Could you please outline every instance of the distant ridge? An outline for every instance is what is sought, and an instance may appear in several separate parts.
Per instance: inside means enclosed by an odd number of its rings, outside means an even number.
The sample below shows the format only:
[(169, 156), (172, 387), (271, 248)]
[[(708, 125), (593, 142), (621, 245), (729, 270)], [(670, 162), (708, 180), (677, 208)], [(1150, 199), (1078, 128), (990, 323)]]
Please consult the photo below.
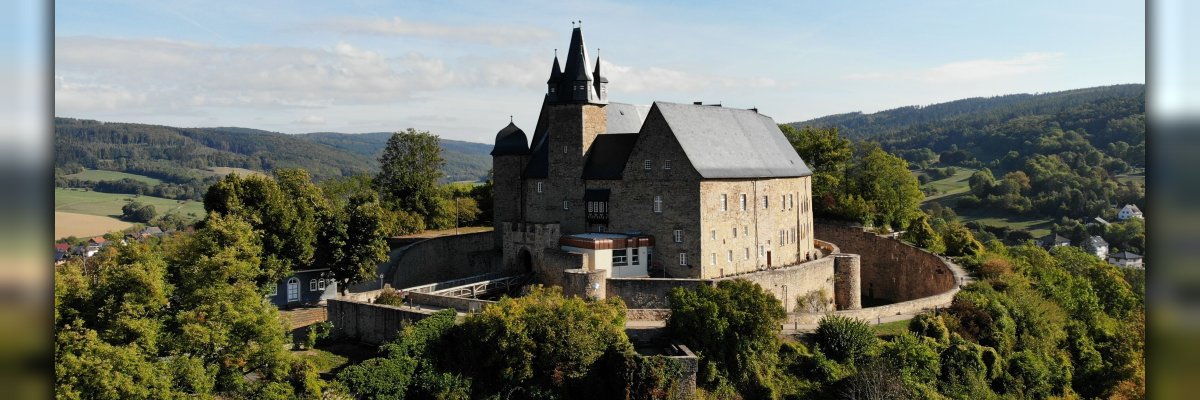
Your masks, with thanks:
[[(315, 133), (293, 135), (241, 127), (183, 128), (160, 125), (100, 121), (68, 118), (55, 118), (55, 166), (59, 168), (74, 164), (88, 168), (141, 173), (180, 182), (197, 171), (215, 167), (231, 167), (265, 171), (281, 168), (302, 168), (318, 179), (373, 172), (378, 169), (376, 158), (392, 133), (382, 132), (361, 134)], [(446, 181), (478, 181), (486, 178), (491, 165), (489, 153), (492, 145), (442, 139)]]
[(1041, 115), (1058, 113), (1091, 102), (1115, 98), (1133, 98), (1144, 96), (1145, 88), (1144, 84), (1123, 84), (1035, 94), (1014, 94), (989, 97), (976, 97), (924, 106), (908, 106), (866, 114), (859, 112), (836, 114), (799, 122), (786, 124), (799, 128), (804, 126), (823, 127), (837, 127), (845, 137), (858, 140), (896, 133), (922, 124), (934, 122), (945, 123), (954, 121), (994, 123), (1026, 115)]

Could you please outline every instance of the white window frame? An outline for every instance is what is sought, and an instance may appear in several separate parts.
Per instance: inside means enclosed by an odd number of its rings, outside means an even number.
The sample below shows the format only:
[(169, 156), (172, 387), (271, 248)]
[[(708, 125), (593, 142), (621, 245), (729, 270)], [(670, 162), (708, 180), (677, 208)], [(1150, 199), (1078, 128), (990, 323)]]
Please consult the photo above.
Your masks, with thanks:
[(326, 288), (326, 283), (325, 279), (319, 279), (317, 285), (318, 292), (319, 291), (324, 291)]
[(568, 210), (570, 209), (569, 204), (569, 200), (563, 200), (563, 210)]
[(274, 282), (274, 283), (269, 294), (270, 296), (274, 296), (278, 295), (279, 287), (279, 282)]
[(317, 279), (310, 279), (310, 291), (317, 291)]
[(744, 258), (745, 260), (749, 260), (750, 258), (750, 249), (749, 247), (745, 247), (744, 250)]
[(768, 210), (769, 208), (769, 197), (768, 195), (764, 195), (763, 198), (763, 208), (764, 210)]
[(679, 264), (680, 266), (684, 266), (688, 265), (687, 262), (687, 253), (685, 252), (680, 252), (679, 255)]
[(544, 191), (544, 182), (539, 181), (537, 182), (536, 183), (536, 193), (543, 193)]
[(747, 211), (747, 195), (743, 193), (744, 194), (740, 194), (740, 211)]
[(758, 247), (759, 257), (765, 257), (765, 249), (764, 245), (760, 244)]
[(717, 230), (713, 229), (710, 234), (710, 239), (715, 240), (716, 240), (716, 231)]
[(721, 194), (720, 203), (721, 207), (721, 211), (726, 211), (728, 210), (727, 203), (727, 194)]
[(640, 265), (640, 249), (636, 247), (628, 249), (628, 265)]
[(733, 254), (732, 250), (727, 250), (727, 262), (732, 263), (733, 261)]
[(682, 243), (683, 241), (683, 231), (678, 229), (675, 229), (673, 233), (674, 242), (677, 243)]
[(646, 159), (648, 160), (644, 160), (643, 165), (643, 169), (647, 171), (651, 170), (652, 168), (652, 160)]
[(628, 255), (625, 249), (614, 249), (612, 252), (613, 256), (612, 263), (613, 266), (628, 266), (629, 262)]
[(663, 211), (663, 205), (662, 196), (655, 196), (653, 202), (653, 212), (656, 213), (662, 213)]
[(712, 253), (711, 254), (711, 265), (713, 266), (717, 265), (716, 257), (716, 253), (714, 252)]
[(663, 168), (664, 170), (668, 170), (672, 169), (672, 161), (670, 160), (665, 160), (664, 163)]

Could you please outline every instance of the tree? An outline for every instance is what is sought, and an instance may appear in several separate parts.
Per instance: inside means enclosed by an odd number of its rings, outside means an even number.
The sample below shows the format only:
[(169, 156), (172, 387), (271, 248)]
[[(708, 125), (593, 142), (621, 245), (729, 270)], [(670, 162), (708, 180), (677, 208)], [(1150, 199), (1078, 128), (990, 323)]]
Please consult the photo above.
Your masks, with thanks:
[(884, 151), (876, 145), (864, 144), (857, 149), (861, 155), (857, 157), (856, 163), (847, 171), (847, 185), (841, 189), (845, 192), (859, 194), (870, 206), (870, 219), (878, 226), (889, 226), (893, 228), (904, 229), (919, 211), (919, 204), (924, 198), (915, 177), (908, 170), (907, 162)]
[(122, 214), (121, 219), (134, 222), (148, 223), (152, 221), (157, 215), (155, 207), (152, 205), (148, 205), (135, 201), (128, 201), (122, 208)]
[(971, 231), (960, 223), (958, 221), (947, 223), (941, 234), (946, 248), (947, 255), (956, 256), (969, 256), (978, 254), (984, 250), (983, 244), (976, 240)]
[(444, 164), (438, 137), (427, 132), (409, 128), (405, 131), (393, 133), (379, 159), (380, 171), (373, 181), (374, 186), (390, 208), (401, 210), (421, 216), (429, 226), (436, 225), (433, 219), (439, 205), (438, 199), (442, 197), (437, 182), (444, 176), (440, 169)]
[(312, 192), (316, 189), (302, 180), (307, 176), (301, 171), (286, 171), (281, 175), (286, 181), (287, 191), (271, 178), (254, 175), (244, 177), (231, 173), (208, 189), (204, 198), (206, 212), (234, 216), (251, 224), (254, 231), (262, 237), (262, 267), (256, 281), (261, 288), (288, 275), (294, 267), (311, 265), (316, 249), (316, 213), (320, 207)]
[(742, 395), (750, 397), (771, 397), (778, 389), (775, 381), (778, 359), (779, 340), (776, 333), (786, 314), (781, 304), (773, 295), (754, 283), (743, 279), (720, 281), (715, 288), (702, 284), (694, 289), (675, 288), (670, 292), (671, 315), (667, 323), (668, 331), (703, 357), (697, 380), (713, 389), (727, 379)]
[(353, 195), (349, 198), (342, 215), (326, 221), (322, 235), (324, 245), (329, 247), (328, 264), (335, 279), (340, 282), (340, 288), (344, 293), (351, 284), (374, 279), (379, 264), (388, 260), (389, 249), (385, 237), (385, 212), (374, 193), (368, 192)]
[(917, 246), (934, 253), (942, 253), (946, 250), (941, 236), (934, 230), (930, 224), (928, 214), (923, 212), (917, 215), (916, 219), (908, 224), (908, 229), (902, 236), (903, 239), (912, 243)]
[(820, 320), (814, 335), (817, 346), (824, 353), (835, 360), (852, 363), (862, 358), (875, 347), (877, 340), (871, 327), (863, 321), (838, 315), (827, 315)]

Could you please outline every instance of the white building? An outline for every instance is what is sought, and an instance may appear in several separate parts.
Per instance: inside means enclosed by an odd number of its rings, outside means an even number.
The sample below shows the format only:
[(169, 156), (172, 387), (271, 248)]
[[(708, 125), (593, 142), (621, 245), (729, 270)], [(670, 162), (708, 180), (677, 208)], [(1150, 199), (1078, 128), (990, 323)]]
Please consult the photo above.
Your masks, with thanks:
[(1107, 261), (1108, 262), (1119, 267), (1128, 268), (1135, 268), (1139, 269), (1144, 268), (1143, 257), (1137, 254), (1131, 253), (1127, 251), (1112, 254), (1108, 256)]
[(1131, 218), (1136, 218), (1143, 219), (1143, 214), (1137, 206), (1130, 204), (1126, 204), (1118, 213), (1118, 220), (1127, 220)]
[(1099, 236), (1091, 236), (1080, 246), (1086, 251), (1095, 255), (1102, 260), (1105, 259), (1109, 251), (1109, 244)]

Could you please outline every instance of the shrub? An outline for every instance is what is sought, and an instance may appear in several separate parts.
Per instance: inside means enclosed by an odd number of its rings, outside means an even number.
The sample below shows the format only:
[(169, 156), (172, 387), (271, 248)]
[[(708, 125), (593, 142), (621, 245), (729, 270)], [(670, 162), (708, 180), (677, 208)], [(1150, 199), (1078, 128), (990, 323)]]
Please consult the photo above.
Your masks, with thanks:
[(911, 332), (924, 337), (928, 337), (940, 343), (944, 343), (949, 340), (949, 331), (942, 316), (926, 313), (918, 315), (911, 320), (908, 327)]
[(822, 318), (815, 333), (816, 344), (820, 350), (834, 360), (854, 362), (870, 352), (874, 347), (877, 340), (871, 327), (864, 321), (836, 315), (832, 315)]
[(375, 299), (375, 303), (394, 306), (402, 306), (404, 302), (405, 296), (402, 292), (389, 287), (382, 290), (378, 297)]

